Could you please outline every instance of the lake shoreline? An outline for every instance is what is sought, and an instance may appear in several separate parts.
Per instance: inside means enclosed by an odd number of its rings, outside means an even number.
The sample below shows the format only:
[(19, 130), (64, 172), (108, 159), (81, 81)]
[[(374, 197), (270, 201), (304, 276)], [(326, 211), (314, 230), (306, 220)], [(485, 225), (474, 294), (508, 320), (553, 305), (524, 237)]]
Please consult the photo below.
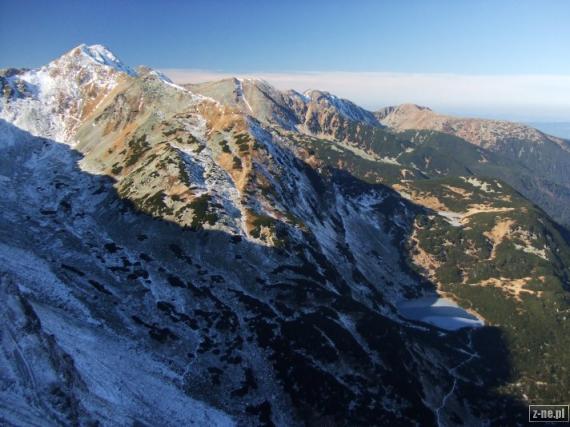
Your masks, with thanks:
[(407, 319), (421, 322), (448, 331), (456, 331), (465, 328), (472, 328), (485, 326), (485, 321), (481, 318), (465, 309), (458, 304), (452, 299), (444, 297), (439, 294), (434, 294), (430, 296), (426, 296), (414, 299), (401, 301), (396, 307), (401, 316)]

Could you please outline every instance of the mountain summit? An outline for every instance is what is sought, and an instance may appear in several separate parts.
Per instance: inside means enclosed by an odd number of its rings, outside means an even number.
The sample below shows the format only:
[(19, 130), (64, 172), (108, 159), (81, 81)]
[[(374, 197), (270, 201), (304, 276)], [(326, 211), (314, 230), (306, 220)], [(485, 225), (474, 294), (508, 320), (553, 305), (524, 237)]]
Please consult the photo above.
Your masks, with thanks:
[(126, 73), (132, 76), (136, 76), (135, 72), (127, 66), (122, 63), (116, 56), (103, 45), (90, 45), (82, 44), (68, 52), (64, 57), (68, 56), (69, 57), (77, 58), (78, 56), (82, 56), (102, 65), (112, 68), (118, 71)]
[(34, 134), (53, 138), (60, 141), (68, 141), (72, 136), (81, 122), (102, 99), (122, 80), (136, 77), (136, 73), (121, 63), (117, 57), (101, 45), (89, 46), (82, 44), (40, 69), (16, 71), (0, 76), (0, 88), (5, 101), (0, 112), (0, 117)]

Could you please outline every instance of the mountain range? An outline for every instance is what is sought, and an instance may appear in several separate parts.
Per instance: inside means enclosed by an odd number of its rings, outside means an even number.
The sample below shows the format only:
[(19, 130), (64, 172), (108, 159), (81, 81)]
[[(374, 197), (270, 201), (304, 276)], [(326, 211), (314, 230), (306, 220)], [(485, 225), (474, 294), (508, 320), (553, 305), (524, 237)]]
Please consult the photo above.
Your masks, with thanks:
[(281, 91), (262, 80), (236, 78), (179, 86), (149, 67), (129, 68), (102, 45), (80, 45), (38, 70), (8, 69), (0, 71), (0, 277), (1, 285), (0, 419), (6, 425), (288, 425), (524, 425), (530, 403), (555, 404), (570, 393), (569, 323), (570, 307), (570, 142), (517, 123), (442, 116), (425, 107), (401, 105), (372, 112), (324, 91)]

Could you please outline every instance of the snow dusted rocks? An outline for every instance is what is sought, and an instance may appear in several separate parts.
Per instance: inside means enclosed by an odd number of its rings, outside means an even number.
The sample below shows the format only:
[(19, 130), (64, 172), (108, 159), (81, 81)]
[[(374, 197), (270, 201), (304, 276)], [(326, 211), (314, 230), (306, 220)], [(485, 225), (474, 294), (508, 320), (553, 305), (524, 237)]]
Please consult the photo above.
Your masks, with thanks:
[(0, 82), (4, 96), (0, 112), (0, 117), (35, 135), (52, 138), (60, 142), (72, 143), (73, 134), (81, 123), (107, 94), (123, 79), (137, 75), (131, 69), (125, 66), (107, 49), (99, 45), (90, 46), (80, 45), (49, 64), (39, 69), (19, 72), (1, 78)]

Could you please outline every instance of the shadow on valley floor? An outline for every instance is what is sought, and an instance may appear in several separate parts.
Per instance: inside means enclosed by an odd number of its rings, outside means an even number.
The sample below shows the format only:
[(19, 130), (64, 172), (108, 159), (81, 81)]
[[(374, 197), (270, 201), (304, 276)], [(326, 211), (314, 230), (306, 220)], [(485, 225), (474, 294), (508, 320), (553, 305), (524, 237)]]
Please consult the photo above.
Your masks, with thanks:
[[(383, 296), (383, 288), (395, 284), (377, 283), (354, 267), (351, 278), (341, 272), (341, 265), (362, 254), (347, 253), (342, 260), (329, 260), (310, 232), (301, 240), (290, 239), (283, 248), (270, 248), (221, 231), (187, 229), (136, 211), (130, 203), (118, 197), (110, 177), (87, 174), (76, 165), (82, 156), (65, 145), (35, 137), (3, 121), (0, 145), (0, 173), (4, 189), (0, 197), (0, 240), (5, 248), (31, 253), (49, 267), (72, 304), (60, 301), (33, 282), (18, 282), (25, 291), (21, 296), (42, 325), (46, 305), (65, 323), (70, 319), (96, 335), (109, 334), (152, 356), (161, 368), (151, 374), (169, 370), (164, 380), (176, 385), (178, 391), (226, 412), (241, 423), (254, 425), (299, 424), (320, 426), (367, 425), (445, 425), (478, 424), (477, 419), (490, 419), (492, 425), (508, 425), (525, 422), (526, 405), (495, 390), (512, 379), (509, 353), (500, 329), (491, 327), (447, 333), (422, 324), (402, 323), (390, 302)], [(406, 230), (389, 223), (395, 214), (419, 209), (385, 186), (367, 184), (339, 170), (326, 179), (304, 167), (321, 199), (318, 208), (323, 219), (332, 214), (332, 185), (340, 186), (345, 194), (362, 194), (374, 189), (385, 193), (384, 201), (376, 208), (394, 233), (393, 248), (403, 254), (402, 242), (407, 240)], [(64, 379), (60, 389), (69, 403), (57, 406), (49, 394), (43, 399), (60, 413), (80, 415), (89, 412), (81, 403), (81, 393), (101, 393), (91, 386), (90, 379), (99, 372), (86, 372), (86, 361), (70, 363), (78, 381), (61, 372), (61, 366), (54, 361), (51, 368)], [(129, 388), (105, 391), (109, 394), (123, 393), (126, 401), (151, 392), (143, 379), (153, 367), (133, 366), (138, 376), (124, 376)], [(132, 422), (152, 424), (170, 416), (158, 397), (152, 415), (145, 415), (106, 400), (110, 413), (126, 411)], [(80, 357), (83, 340), (64, 345), (58, 329), (52, 335), (69, 360)], [(404, 256), (400, 256), (398, 268), (415, 277), (426, 291), (435, 287), (419, 277), (409, 266)], [(8, 275), (20, 277), (12, 260), (0, 268)], [(112, 363), (103, 347), (96, 356), (101, 362), (97, 369)], [(122, 365), (116, 365), (116, 373), (120, 378)], [(74, 309), (76, 301), (85, 311)]]

